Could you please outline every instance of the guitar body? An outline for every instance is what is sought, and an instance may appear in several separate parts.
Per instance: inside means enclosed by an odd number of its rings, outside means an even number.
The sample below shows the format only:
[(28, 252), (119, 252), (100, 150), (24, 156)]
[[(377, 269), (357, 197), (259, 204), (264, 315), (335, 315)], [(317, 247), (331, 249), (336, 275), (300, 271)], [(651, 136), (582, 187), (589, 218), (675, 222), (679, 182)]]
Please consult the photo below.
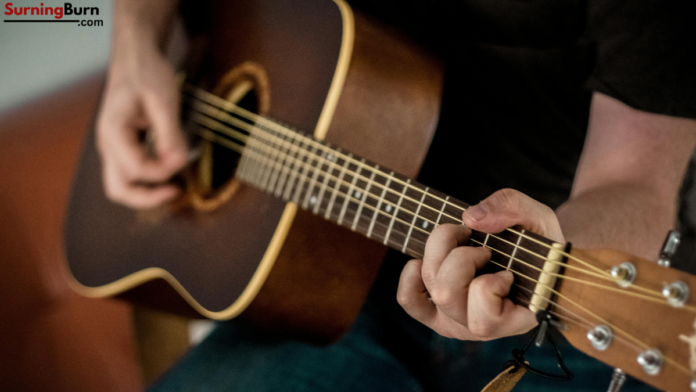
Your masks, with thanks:
[[(104, 196), (99, 158), (92, 133), (87, 139), (75, 181), (66, 224), (65, 244), (74, 289), (90, 297), (120, 296), (183, 314), (226, 320), (240, 315), (272, 330), (318, 342), (334, 341), (351, 325), (364, 302), (386, 252), (386, 247), (276, 198), (267, 193), (232, 179), (224, 196), (213, 200), (204, 207), (181, 202), (155, 211), (137, 212), (111, 202)], [(234, 81), (249, 79), (254, 83), (260, 113), (303, 130), (314, 130), (314, 136), (414, 178), (425, 157), (437, 123), (444, 76), (440, 63), (390, 30), (352, 11), (343, 1), (317, 0), (245, 0), (211, 2), (204, 21), (199, 18), (191, 22), (205, 27), (201, 38), (194, 37), (189, 79), (226, 98), (235, 90)]]

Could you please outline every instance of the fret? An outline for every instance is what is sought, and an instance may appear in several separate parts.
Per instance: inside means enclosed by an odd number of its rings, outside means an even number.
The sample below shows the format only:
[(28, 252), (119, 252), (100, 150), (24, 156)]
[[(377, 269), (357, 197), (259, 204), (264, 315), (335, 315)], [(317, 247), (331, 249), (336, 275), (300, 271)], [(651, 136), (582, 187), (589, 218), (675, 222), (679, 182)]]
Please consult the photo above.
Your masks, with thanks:
[(344, 159), (344, 163), (341, 167), (341, 170), (335, 186), (332, 192), (329, 203), (327, 207), (326, 212), (324, 216), (326, 219), (330, 219), (331, 212), (337, 195), (350, 162), (349, 158), (353, 155), (349, 153), (347, 158)]
[(323, 198), (329, 180), (332, 176), (333, 168), (329, 166), (334, 164), (331, 160), (333, 158), (329, 151), (325, 155), (324, 159), (328, 162), (327, 166), (328, 170), (324, 175), (324, 182), (323, 180), (318, 194), (318, 198), (313, 210), (313, 213), (317, 214)]
[(510, 256), (509, 262), (507, 268), (508, 272), (515, 258), (516, 253), (519, 247), (520, 241), (521, 241), (523, 237), (520, 235), (518, 235), (518, 238), (516, 242), (513, 250)]
[[(300, 151), (306, 151), (301, 144), (298, 144), (292, 167), (289, 180), (285, 190), (283, 193), (283, 200), (289, 201), (294, 188), (296, 186), (294, 184), (296, 178), (299, 182), (298, 176), (300, 169), (296, 169), (298, 163), (303, 161), (304, 157), (300, 157)], [(297, 138), (292, 141), (293, 145), (297, 139), (300, 143), (304, 143), (302, 139)]]
[(313, 190), (316, 185), (317, 178), (322, 171), (323, 163), (323, 159), (321, 153), (313, 155), (313, 161), (317, 162), (318, 166), (310, 165), (314, 170), (306, 193), (302, 205), (303, 209), (307, 209), (310, 201), (310, 200), (314, 201), (311, 203), (315, 205), (317, 197), (312, 194)]
[[(254, 158), (249, 157), (250, 163), (244, 176), (250, 183), (256, 184), (256, 174), (258, 170), (258, 167), (261, 163), (260, 159)], [(247, 140), (245, 151), (245, 155), (249, 156), (255, 154), (254, 148), (255, 140), (255, 136), (253, 132), (252, 132)]]
[(367, 234), (366, 234), (369, 239), (373, 230), (377, 215), (380, 211), (381, 206), (383, 203), (387, 190), (390, 185), (394, 173), (395, 172), (391, 171), (383, 188), (382, 192), (378, 200), (378, 202), (373, 214), (368, 230)]
[(298, 185), (296, 189), (293, 197), (293, 201), (298, 204), (300, 204), (300, 200), (304, 187), (306, 183), (307, 175), (307, 166), (312, 167), (311, 162), (313, 161), (313, 157), (316, 151), (316, 146), (312, 146), (310, 152), (303, 157), (301, 162), (302, 166), (302, 170), (299, 174), (301, 178), (298, 178)]
[[(289, 154), (283, 151), (283, 147), (284, 147), (288, 144), (286, 140), (287, 136), (283, 134), (280, 137), (280, 146), (273, 149), (277, 152), (276, 155), (276, 163), (280, 164), (280, 169), (272, 173), (266, 187), (266, 191), (271, 194), (275, 194), (275, 187), (277, 184), (278, 179), (285, 169), (286, 171), (288, 166), (284, 164), (288, 158)], [(286, 146), (286, 150), (288, 150)]]
[(484, 249), (487, 245), (487, 243), (490, 237), (490, 235), (491, 234), (487, 233), (483, 242), (482, 248), (483, 247)]
[(439, 212), (438, 217), (435, 223), (435, 226), (438, 226), (443, 215), (445, 208), (447, 205), (450, 198), (450, 196), (446, 196), (445, 200), (442, 205), (442, 207)]
[(397, 203), (395, 207), (395, 211), (392, 217), (383, 242), (386, 246), (388, 243), (389, 239), (393, 225), (403, 200), (403, 197), (407, 190), (411, 180), (409, 179), (408, 179), (401, 193)]
[(424, 201), (426, 196), (429, 189), (430, 188), (426, 187), (420, 200), (417, 208), (410, 225), (404, 244), (402, 248), (402, 252), (406, 251), (409, 240), (412, 234), (413, 229), (415, 225)]
[[(285, 193), (284, 188), (288, 179), (294, 172), (294, 168), (296, 164), (297, 158), (299, 154), (299, 149), (298, 147), (295, 154), (293, 157), (289, 148), (286, 155), (286, 159), (288, 170), (287, 174), (279, 176), (278, 183), (275, 189), (274, 196), (279, 197)], [(289, 144), (294, 150), (296, 138), (290, 138)], [(292, 184), (287, 183), (291, 188)], [(286, 199), (285, 197), (282, 198)]]
[(250, 151), (255, 157), (256, 165), (252, 166), (252, 172), (250, 173), (251, 181), (257, 186), (261, 186), (259, 181), (261, 177), (260, 174), (264, 172), (268, 166), (266, 162), (267, 162), (267, 158), (254, 147), (258, 144), (258, 142), (255, 136), (253, 142), (253, 146), (251, 146)]
[[(338, 218), (337, 223), (341, 225), (348, 205), (352, 196), (355, 185), (362, 170), (363, 165), (361, 165), (360, 165), (354, 175), (347, 192), (346, 193), (345, 199)], [(365, 159), (361, 159), (360, 162), (364, 165)]]
[(376, 165), (373, 169), (366, 186), (363, 196), (361, 200), (354, 220), (351, 229), (355, 231), (363, 209), (365, 204), (365, 202), (368, 198), (370, 194), (370, 189), (373, 183), (375, 175), (379, 169), (379, 165)]
[(268, 182), (271, 176), (274, 172), (275, 167), (274, 162), (277, 158), (278, 154), (278, 148), (275, 148), (275, 144), (273, 140), (269, 140), (263, 132), (259, 132), (259, 134), (264, 136), (264, 141), (260, 143), (261, 147), (260, 148), (262, 152), (267, 158), (268, 163), (266, 170), (264, 170), (259, 186), (261, 189), (266, 190)]

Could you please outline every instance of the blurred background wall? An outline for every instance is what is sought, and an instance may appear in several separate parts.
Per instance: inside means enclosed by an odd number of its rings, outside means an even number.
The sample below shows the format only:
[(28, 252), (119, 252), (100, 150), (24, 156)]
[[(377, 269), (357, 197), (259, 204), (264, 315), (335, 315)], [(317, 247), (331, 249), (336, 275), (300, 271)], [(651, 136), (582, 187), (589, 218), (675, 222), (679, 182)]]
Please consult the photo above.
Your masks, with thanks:
[[(103, 20), (103, 26), (82, 27), (72, 23), (0, 23), (0, 113), (27, 101), (80, 79), (105, 67), (108, 60), (111, 34), (112, 2), (108, 0), (80, 0), (70, 2), (75, 6), (99, 7), (99, 14), (89, 18)], [(4, 15), (5, 4), (9, 2), (18, 7), (25, 6), (37, 7), (42, 4), (42, 0), (7, 0), (2, 2), (3, 20), (8, 18)], [(43, 0), (45, 6), (62, 6), (64, 1)]]

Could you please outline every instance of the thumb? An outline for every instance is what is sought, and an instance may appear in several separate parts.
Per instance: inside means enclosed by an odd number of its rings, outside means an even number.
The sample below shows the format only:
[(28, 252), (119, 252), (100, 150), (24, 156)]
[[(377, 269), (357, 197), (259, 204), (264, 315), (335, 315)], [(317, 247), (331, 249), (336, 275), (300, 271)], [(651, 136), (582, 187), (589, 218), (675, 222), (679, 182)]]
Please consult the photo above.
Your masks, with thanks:
[(558, 242), (565, 242), (557, 217), (552, 209), (522, 193), (511, 189), (503, 189), (496, 192), (478, 204), (470, 207), (463, 214), (463, 223), (474, 230), (489, 233), (497, 233), (514, 226), (520, 226), (526, 229), (547, 237)]

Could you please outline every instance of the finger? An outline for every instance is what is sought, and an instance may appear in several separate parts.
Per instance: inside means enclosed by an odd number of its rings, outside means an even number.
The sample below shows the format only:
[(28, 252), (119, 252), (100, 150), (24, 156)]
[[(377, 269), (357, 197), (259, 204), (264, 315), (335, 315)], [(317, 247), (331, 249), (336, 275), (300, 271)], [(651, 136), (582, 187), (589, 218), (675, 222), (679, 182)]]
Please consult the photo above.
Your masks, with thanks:
[(435, 279), (440, 266), (451, 250), (461, 245), (467, 241), (471, 233), (470, 229), (462, 225), (447, 224), (443, 224), (436, 227), (430, 235), (426, 243), (424, 251), (422, 275), (426, 285)]
[(565, 242), (557, 217), (552, 209), (522, 193), (511, 189), (504, 189), (496, 192), (478, 204), (470, 207), (463, 214), (463, 223), (473, 229), (488, 233), (497, 233), (514, 226), (518, 225), (561, 243)]
[(421, 274), (422, 260), (411, 260), (405, 266), (401, 274), (397, 291), (397, 301), (410, 316), (427, 326), (431, 325), (436, 315), (437, 310), (430, 300), (428, 292), (423, 282)]
[(467, 326), (467, 303), (469, 286), (475, 276), (477, 270), (483, 267), (490, 258), (491, 254), (489, 249), (466, 247), (458, 247), (451, 251), (442, 264), (435, 280), (431, 285), (426, 285), (434, 303), (440, 311), (453, 320), (463, 325)]
[(537, 323), (535, 316), (529, 309), (515, 304), (507, 297), (514, 279), (512, 273), (508, 271), (501, 271), (497, 273), (479, 276), (473, 280), (469, 288), (468, 311), (468, 325), (470, 332), (482, 340), (488, 340), (500, 337), (520, 334), (531, 330)]
[(106, 165), (103, 175), (104, 187), (107, 198), (113, 201), (131, 208), (138, 209), (148, 209), (156, 207), (175, 198), (181, 193), (181, 189), (174, 185), (168, 184), (155, 187), (145, 187), (131, 184), (118, 174), (118, 170)]
[(97, 142), (104, 164), (116, 166), (120, 175), (128, 182), (160, 183), (168, 181), (176, 171), (156, 160), (150, 159), (138, 138), (138, 130), (147, 127), (148, 123), (138, 107), (138, 99), (128, 94), (122, 94), (116, 93), (116, 97), (110, 98), (110, 102), (105, 103), (105, 111), (100, 115), (97, 132)]
[(187, 162), (188, 146), (180, 126), (179, 116), (180, 98), (177, 88), (177, 83), (173, 74), (166, 72), (160, 79), (156, 81), (151, 90), (144, 91), (143, 100), (145, 114), (151, 122), (157, 160), (166, 167), (175, 172), (181, 170)]
[(430, 300), (422, 280), (420, 272), (422, 267), (422, 260), (411, 260), (404, 268), (401, 275), (397, 292), (397, 300), (399, 303), (410, 316), (441, 335), (450, 338), (455, 338), (463, 340), (472, 340), (476, 338), (465, 326), (451, 319), (438, 310)]

